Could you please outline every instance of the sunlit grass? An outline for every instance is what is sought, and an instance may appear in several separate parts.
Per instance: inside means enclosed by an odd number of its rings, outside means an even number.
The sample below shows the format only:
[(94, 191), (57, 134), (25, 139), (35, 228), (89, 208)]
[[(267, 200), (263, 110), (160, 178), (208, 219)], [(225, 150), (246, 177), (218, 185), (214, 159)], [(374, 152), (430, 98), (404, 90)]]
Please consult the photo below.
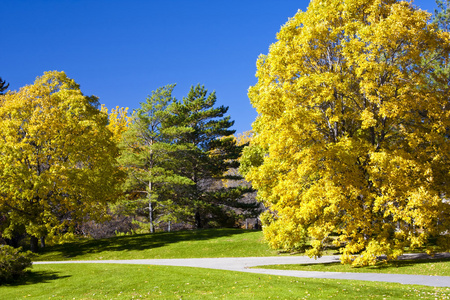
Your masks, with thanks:
[(377, 273), (421, 275), (440, 276), (450, 276), (450, 258), (444, 258), (442, 259), (430, 259), (408, 260), (401, 260), (384, 263), (379, 263), (375, 266), (359, 267), (353, 267), (349, 265), (343, 265), (339, 263), (329, 263), (307, 264), (284, 265), (280, 265), (258, 266), (257, 268), (289, 270), (314, 271), (343, 272)]
[(183, 298), (198, 299), (323, 299), (329, 298), (345, 299), (450, 299), (450, 288), (436, 288), (388, 283), (322, 279), (310, 279), (265, 275), (197, 268), (139, 265), (93, 264), (63, 264), (59, 265), (35, 265), (23, 280), (14, 285), (0, 286), (0, 294), (2, 299), (151, 299), (179, 299)]
[[(328, 299), (450, 299), (450, 288), (438, 288), (377, 282), (285, 277), (196, 268), (143, 265), (96, 264), (59, 264), (57, 265), (35, 265), (21, 280), (9, 285), (0, 286), (0, 299), (62, 299), (179, 299), (183, 298), (200, 299)], [(83, 260), (116, 259), (219, 257), (241, 257), (278, 255), (275, 251), (270, 250), (262, 240), (262, 232), (234, 229), (214, 229), (115, 237), (108, 239), (96, 240), (90, 239), (46, 248), (36, 260)], [(426, 261), (401, 261), (369, 268), (373, 272), (413, 274), (448, 275), (449, 259)], [(338, 264), (316, 264), (305, 266), (311, 270), (348, 272), (345, 268), (355, 271), (368, 272), (364, 269), (356, 269)], [(416, 269), (437, 271), (421, 273)], [(283, 266), (270, 266), (274, 268), (283, 268)], [(300, 266), (292, 266), (288, 268), (295, 269)]]
[(63, 260), (96, 260), (119, 259), (147, 259), (170, 258), (193, 258), (216, 257), (234, 257), (267, 256), (277, 255), (276, 251), (270, 250), (263, 240), (263, 236), (261, 231), (234, 229), (207, 229), (203, 230), (183, 231), (167, 233), (143, 234), (127, 236), (121, 236), (105, 239), (85, 239), (75, 242), (52, 246), (42, 249), (39, 256), (34, 261)]

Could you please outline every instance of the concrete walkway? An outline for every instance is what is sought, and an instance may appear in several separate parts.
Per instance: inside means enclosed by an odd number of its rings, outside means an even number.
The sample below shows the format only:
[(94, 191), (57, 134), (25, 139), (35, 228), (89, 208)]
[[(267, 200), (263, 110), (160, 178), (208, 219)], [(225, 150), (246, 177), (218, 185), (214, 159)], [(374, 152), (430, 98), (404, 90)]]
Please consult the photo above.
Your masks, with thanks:
[[(403, 275), (399, 274), (361, 273), (326, 272), (304, 271), (277, 270), (267, 269), (251, 269), (251, 267), (266, 265), (289, 264), (303, 264), (320, 263), (339, 262), (339, 256), (324, 256), (316, 260), (303, 256), (277, 256), (275, 257), (250, 257), (228, 258), (203, 258), (181, 259), (147, 259), (125, 260), (106, 260), (84, 261), (62, 261), (34, 262), (34, 264), (56, 264), (79, 263), (108, 263), (154, 265), (179, 266), (205, 268), (263, 274), (309, 278), (324, 278), (331, 279), (360, 280), (414, 284), (439, 287), (450, 287), (450, 276)], [(418, 255), (406, 255), (402, 258), (416, 258)], [(448, 257), (446, 253), (439, 257)]]

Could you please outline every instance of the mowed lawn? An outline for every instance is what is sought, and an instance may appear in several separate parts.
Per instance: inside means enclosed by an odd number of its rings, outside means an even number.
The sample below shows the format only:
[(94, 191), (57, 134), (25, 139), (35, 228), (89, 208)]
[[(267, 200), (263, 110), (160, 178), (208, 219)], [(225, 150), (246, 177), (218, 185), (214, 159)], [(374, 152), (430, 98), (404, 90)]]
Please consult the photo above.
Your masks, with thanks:
[[(94, 264), (59, 264), (57, 265), (34, 265), (19, 282), (0, 286), (0, 299), (328, 299), (450, 299), (450, 288), (439, 288), (378, 282), (322, 279), (309, 279), (195, 268), (144, 265)], [(86, 239), (71, 243), (46, 248), (35, 260), (94, 260), (117, 259), (171, 258), (232, 257), (268, 256), (277, 255), (275, 251), (269, 250), (264, 242), (260, 231), (232, 229), (203, 230), (124, 236), (100, 240)], [(383, 270), (387, 272), (394, 270), (394, 266), (388, 266)], [(411, 265), (404, 266), (405, 269), (416, 268)], [(427, 262), (423, 262), (419, 268), (423, 269)], [(438, 261), (430, 261), (431, 265)]]
[(441, 259), (430, 259), (408, 260), (401, 260), (383, 263), (379, 263), (374, 266), (358, 267), (353, 267), (349, 265), (343, 265), (339, 263), (327, 263), (309, 264), (277, 265), (259, 266), (256, 268), (288, 270), (309, 271), (340, 272), (365, 273), (376, 273), (399, 274), (421, 275), (438, 276), (450, 276), (450, 258), (443, 258)]
[(202, 230), (181, 231), (168, 233), (164, 232), (151, 234), (142, 234), (127, 236), (119, 236), (106, 239), (81, 239), (80, 241), (48, 247), (42, 250), (36, 261), (77, 260), (99, 260), (122, 259), (149, 259), (172, 258), (192, 258), (225, 257), (277, 256), (277, 252), (269, 249), (263, 240), (263, 236), (261, 231), (237, 229), (206, 229)]
[(0, 299), (7, 299), (449, 299), (450, 288), (437, 288), (377, 282), (322, 279), (309, 279), (289, 277), (195, 268), (139, 265), (97, 264), (62, 264), (60, 265), (35, 265), (32, 272), (19, 283), (0, 287)]

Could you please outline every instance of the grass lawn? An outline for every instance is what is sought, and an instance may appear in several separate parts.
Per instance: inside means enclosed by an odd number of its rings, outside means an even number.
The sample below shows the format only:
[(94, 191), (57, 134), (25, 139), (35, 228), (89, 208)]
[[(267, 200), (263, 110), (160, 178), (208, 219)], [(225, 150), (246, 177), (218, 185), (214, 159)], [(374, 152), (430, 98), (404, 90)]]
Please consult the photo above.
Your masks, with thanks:
[(60, 265), (35, 265), (31, 271), (22, 280), (13, 285), (0, 286), (0, 298), (5, 299), (139, 299), (285, 299), (324, 299), (328, 298), (343, 299), (450, 299), (450, 288), (436, 288), (388, 283), (323, 279), (308, 279), (254, 274), (196, 268), (138, 265), (94, 264), (62, 264)]
[(263, 240), (263, 236), (261, 231), (234, 229), (207, 229), (203, 230), (182, 231), (167, 233), (144, 234), (128, 236), (121, 236), (98, 240), (90, 239), (85, 239), (75, 242), (52, 246), (42, 249), (39, 256), (34, 261), (77, 260), (97, 260), (120, 259), (147, 259), (170, 258), (194, 258), (217, 257), (235, 257), (268, 256), (278, 255), (276, 251), (270, 250)]
[(343, 265), (339, 263), (298, 264), (292, 265), (280, 265), (258, 266), (257, 268), (289, 270), (314, 271), (343, 272), (375, 273), (402, 274), (422, 275), (439, 276), (450, 276), (450, 258), (445, 258), (441, 259), (431, 259), (409, 260), (402, 260), (385, 263), (380, 263), (374, 266), (360, 267), (353, 267), (349, 265)]
[[(391, 283), (343, 280), (294, 278), (197, 268), (139, 265), (97, 264), (59, 264), (55, 265), (34, 265), (19, 282), (0, 286), (0, 299), (7, 299), (161, 299), (179, 299), (183, 298), (200, 299), (322, 299), (328, 298), (343, 299), (450, 299), (450, 288), (436, 288), (414, 285), (404, 285)], [(240, 257), (277, 255), (277, 252), (270, 250), (262, 240), (262, 233), (258, 231), (231, 229), (202, 230), (123, 236), (99, 240), (83, 239), (76, 242), (48, 247), (42, 250), (35, 261), (52, 260), (87, 260), (165, 258)], [(438, 275), (449, 275), (450, 259), (424, 261), (401, 261), (374, 267), (356, 269), (338, 264), (316, 264), (305, 266), (311, 270), (347, 272), (351, 271)], [(304, 269), (303, 266), (289, 266), (288, 269)], [(284, 266), (269, 266), (273, 268), (284, 268)]]

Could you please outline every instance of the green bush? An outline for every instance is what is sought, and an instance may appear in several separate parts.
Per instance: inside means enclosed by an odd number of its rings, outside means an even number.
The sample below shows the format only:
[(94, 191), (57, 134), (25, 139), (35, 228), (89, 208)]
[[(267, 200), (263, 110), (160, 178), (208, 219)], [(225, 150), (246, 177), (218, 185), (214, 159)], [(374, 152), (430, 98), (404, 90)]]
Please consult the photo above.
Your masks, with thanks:
[(24, 270), (32, 265), (31, 259), (35, 254), (29, 251), (23, 253), (21, 247), (15, 248), (5, 245), (0, 245), (0, 284), (11, 281), (23, 274)]

